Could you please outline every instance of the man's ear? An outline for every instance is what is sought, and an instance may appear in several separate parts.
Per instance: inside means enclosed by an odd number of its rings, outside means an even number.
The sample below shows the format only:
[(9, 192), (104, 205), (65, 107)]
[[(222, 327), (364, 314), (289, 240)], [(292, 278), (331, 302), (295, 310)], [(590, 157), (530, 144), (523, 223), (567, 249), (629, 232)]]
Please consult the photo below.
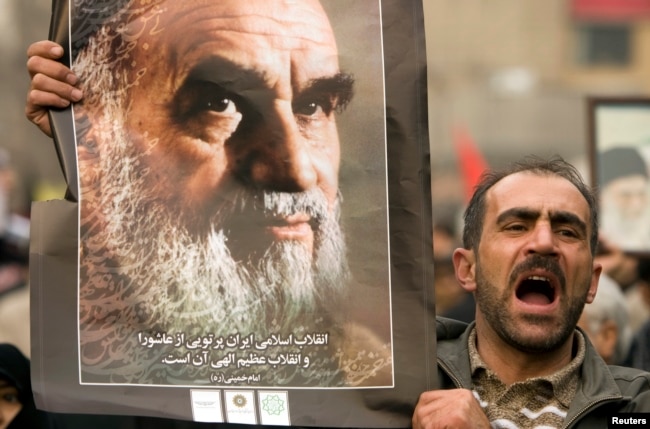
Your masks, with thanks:
[(473, 292), (476, 290), (475, 271), (475, 256), (474, 251), (462, 248), (457, 248), (453, 254), (453, 261), (457, 280), (462, 288), (468, 292)]
[(602, 270), (602, 265), (598, 263), (594, 263), (592, 272), (591, 281), (587, 294), (586, 299), (586, 303), (592, 303), (596, 295), (599, 281)]

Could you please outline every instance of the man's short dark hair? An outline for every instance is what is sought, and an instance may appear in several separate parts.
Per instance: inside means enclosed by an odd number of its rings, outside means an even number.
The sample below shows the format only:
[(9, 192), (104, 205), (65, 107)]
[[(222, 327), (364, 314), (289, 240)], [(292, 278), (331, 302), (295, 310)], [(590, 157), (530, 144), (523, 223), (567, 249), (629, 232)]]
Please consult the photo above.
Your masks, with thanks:
[(552, 157), (548, 159), (532, 155), (511, 164), (504, 169), (490, 170), (484, 172), (464, 213), (463, 246), (467, 249), (476, 249), (480, 241), (486, 209), (486, 195), (489, 189), (502, 179), (513, 174), (527, 171), (539, 175), (558, 176), (567, 180), (575, 186), (587, 201), (590, 211), (590, 221), (591, 227), (590, 246), (592, 254), (596, 253), (598, 238), (598, 210), (596, 197), (591, 187), (585, 183), (577, 169), (558, 155)]

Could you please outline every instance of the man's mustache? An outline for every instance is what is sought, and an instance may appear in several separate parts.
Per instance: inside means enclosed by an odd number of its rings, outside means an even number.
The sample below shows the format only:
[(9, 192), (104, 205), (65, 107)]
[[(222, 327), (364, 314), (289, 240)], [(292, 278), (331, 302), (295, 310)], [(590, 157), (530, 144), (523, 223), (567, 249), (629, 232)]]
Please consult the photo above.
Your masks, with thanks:
[(538, 254), (534, 254), (518, 265), (513, 270), (510, 276), (509, 283), (513, 284), (522, 272), (531, 271), (535, 269), (541, 269), (553, 273), (558, 279), (562, 288), (565, 287), (566, 280), (563, 272), (556, 258), (549, 256), (545, 256)]
[[(328, 216), (332, 216), (327, 198), (320, 189), (315, 188), (310, 190), (301, 192), (281, 192), (261, 190), (257, 191), (245, 190), (238, 191), (230, 200), (228, 207), (220, 210), (218, 216), (222, 218), (226, 217), (231, 218), (240, 215), (253, 216), (260, 219), (269, 220), (286, 218), (298, 214), (307, 214), (310, 218), (310, 223), (321, 224)], [(338, 209), (335, 213), (338, 218)], [(337, 201), (341, 198), (339, 194)]]

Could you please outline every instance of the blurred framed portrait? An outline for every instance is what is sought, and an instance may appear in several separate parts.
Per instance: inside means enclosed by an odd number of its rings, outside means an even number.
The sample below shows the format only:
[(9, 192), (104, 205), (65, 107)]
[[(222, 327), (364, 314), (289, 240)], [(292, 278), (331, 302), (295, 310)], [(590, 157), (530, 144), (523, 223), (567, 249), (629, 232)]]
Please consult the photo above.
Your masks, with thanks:
[(616, 246), (627, 253), (642, 254), (650, 254), (650, 98), (634, 97), (596, 97), (588, 99), (588, 135), (591, 164), (591, 180), (597, 191), (600, 209), (600, 236), (605, 246)]

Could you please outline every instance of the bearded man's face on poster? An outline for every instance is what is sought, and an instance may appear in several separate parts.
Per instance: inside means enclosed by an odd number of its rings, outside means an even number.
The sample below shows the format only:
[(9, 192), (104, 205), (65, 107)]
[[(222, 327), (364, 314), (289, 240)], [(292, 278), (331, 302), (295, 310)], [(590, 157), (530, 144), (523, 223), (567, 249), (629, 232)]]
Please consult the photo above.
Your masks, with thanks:
[[(335, 115), (351, 100), (353, 80), (339, 70), (337, 48), (327, 18), (316, 1), (294, 6), (264, 2), (221, 2), (205, 7), (193, 7), (188, 2), (160, 2), (165, 8), (132, 8), (129, 22), (117, 32), (109, 26), (97, 32), (77, 57), (74, 67), (85, 86), (85, 101), (76, 110), (81, 193), (80, 316), (82, 359), (88, 364), (106, 361), (119, 364), (130, 359), (156, 361), (160, 356), (138, 347), (133, 332), (146, 329), (190, 335), (205, 332), (226, 336), (234, 333), (264, 335), (304, 328), (308, 333), (329, 326), (338, 319), (347, 273), (345, 242), (339, 222), (340, 196), (338, 185), (340, 150)], [(125, 372), (117, 377), (126, 380), (137, 375)]]

